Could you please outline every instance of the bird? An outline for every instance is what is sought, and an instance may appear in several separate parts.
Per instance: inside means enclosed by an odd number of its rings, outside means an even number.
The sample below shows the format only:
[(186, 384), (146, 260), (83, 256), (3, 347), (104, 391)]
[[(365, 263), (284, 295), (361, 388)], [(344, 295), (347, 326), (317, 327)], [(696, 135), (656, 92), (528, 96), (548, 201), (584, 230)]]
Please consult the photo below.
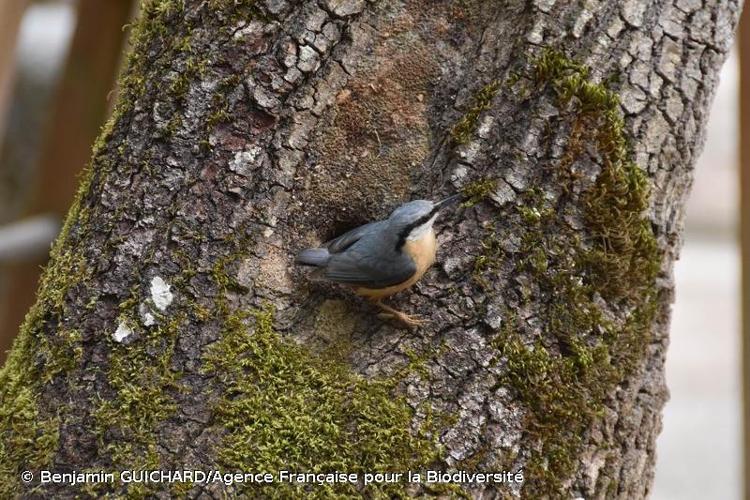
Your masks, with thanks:
[(304, 249), (295, 257), (295, 264), (316, 268), (315, 279), (347, 285), (355, 289), (355, 293), (368, 299), (385, 312), (379, 316), (396, 319), (411, 328), (426, 324), (425, 320), (399, 311), (383, 303), (385, 298), (410, 287), (420, 279), (435, 260), (437, 248), (436, 236), (433, 225), (441, 210), (461, 198), (461, 193), (436, 202), (425, 200), (414, 200), (401, 205), (394, 210), (387, 219), (367, 223), (324, 243), (321, 247)]

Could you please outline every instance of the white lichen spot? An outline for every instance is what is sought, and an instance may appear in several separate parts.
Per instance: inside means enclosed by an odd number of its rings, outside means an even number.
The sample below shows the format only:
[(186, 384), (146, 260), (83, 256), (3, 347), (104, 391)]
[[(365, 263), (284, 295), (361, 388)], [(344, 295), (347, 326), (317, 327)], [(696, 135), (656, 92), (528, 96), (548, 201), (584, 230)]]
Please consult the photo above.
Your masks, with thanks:
[(461, 147), (459, 151), (459, 155), (465, 163), (472, 164), (474, 163), (478, 154), (480, 150), (481, 146), (478, 141), (473, 141), (468, 144)]
[(139, 304), (139, 313), (142, 320), (144, 326), (151, 326), (155, 324), (156, 320), (154, 316), (151, 311), (150, 307), (144, 303)]
[(534, 3), (537, 8), (541, 11), (547, 13), (549, 13), (552, 8), (556, 2), (556, 0), (536, 0)]
[(313, 48), (307, 45), (300, 46), (297, 68), (304, 73), (308, 73), (316, 70), (319, 65), (319, 55)]
[(543, 34), (545, 26), (544, 22), (542, 18), (538, 18), (531, 30), (528, 34), (526, 39), (529, 43), (537, 45), (541, 45), (544, 40)]
[(450, 179), (454, 184), (454, 186), (459, 187), (463, 184), (463, 182), (466, 177), (468, 170), (466, 166), (459, 164), (454, 170), (451, 174)]
[(236, 152), (233, 160), (230, 160), (229, 165), (230, 170), (241, 175), (247, 175), (250, 171), (253, 164), (257, 159), (262, 150), (258, 147), (254, 146), (245, 151), (240, 151)]
[(157, 276), (152, 279), (150, 291), (151, 291), (151, 298), (155, 306), (161, 311), (165, 311), (168, 306), (172, 303), (174, 296), (170, 290), (171, 286), (166, 283), (161, 277)]
[[(580, 38), (583, 33), (584, 29), (588, 23), (593, 17), (593, 10), (589, 10), (592, 6), (587, 6), (588, 8), (585, 7), (578, 15), (572, 30), (572, 33), (575, 38)], [(585, 3), (591, 3), (590, 1)]]
[(133, 334), (133, 330), (123, 321), (120, 321), (119, 325), (113, 335), (114, 340), (119, 343), (123, 342), (123, 340)]
[(477, 133), (478, 136), (483, 139), (488, 139), (493, 126), (495, 122), (494, 116), (486, 115), (482, 120), (478, 128)]

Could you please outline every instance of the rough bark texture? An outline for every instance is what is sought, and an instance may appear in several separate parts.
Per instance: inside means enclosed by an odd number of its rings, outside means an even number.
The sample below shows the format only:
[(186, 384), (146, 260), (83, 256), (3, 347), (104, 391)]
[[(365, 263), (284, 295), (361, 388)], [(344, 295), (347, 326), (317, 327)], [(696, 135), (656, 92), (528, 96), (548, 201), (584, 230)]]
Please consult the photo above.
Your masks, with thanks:
[[(740, 8), (736, 1), (414, 2), (347, 0), (241, 2), (158, 0), (144, 4), (116, 113), (94, 150), (92, 164), (43, 279), (38, 297), (0, 379), (0, 468), (12, 472), (2, 491), (29, 492), (16, 473), (24, 469), (216, 468), (262, 472), (454, 469), (472, 471), (524, 470), (523, 484), (410, 485), (405, 483), (367, 486), (369, 494), (467, 493), (483, 497), (645, 497), (650, 490), (661, 408), (667, 397), (663, 371), (672, 288), (671, 269), (678, 252), (683, 209), (719, 69), (729, 47)], [(431, 318), (430, 326), (409, 332), (376, 318), (374, 309), (340, 288), (312, 283), (291, 264), (294, 252), (388, 212), (404, 199), (441, 197), (459, 190), (471, 196), (471, 203), (442, 219), (438, 263), (412, 291), (393, 301), (399, 307)], [(221, 494), (221, 485), (113, 484), (87, 486), (93, 492)], [(305, 485), (233, 486), (228, 491), (281, 496), (303, 492)], [(311, 494), (355, 493), (357, 486), (312, 486)], [(44, 484), (34, 491), (73, 496), (77, 488)]]

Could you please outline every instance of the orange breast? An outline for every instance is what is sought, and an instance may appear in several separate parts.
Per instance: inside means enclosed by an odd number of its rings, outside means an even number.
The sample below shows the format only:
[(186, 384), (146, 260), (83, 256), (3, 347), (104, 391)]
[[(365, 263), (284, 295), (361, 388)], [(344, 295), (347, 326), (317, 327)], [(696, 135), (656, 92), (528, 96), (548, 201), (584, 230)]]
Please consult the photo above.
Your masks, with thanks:
[(380, 289), (362, 288), (357, 288), (356, 293), (362, 296), (378, 300), (389, 296), (410, 287), (420, 279), (427, 270), (435, 261), (437, 245), (434, 231), (430, 229), (423, 237), (418, 240), (407, 240), (402, 250), (412, 258), (416, 265), (416, 272), (408, 279), (402, 283)]

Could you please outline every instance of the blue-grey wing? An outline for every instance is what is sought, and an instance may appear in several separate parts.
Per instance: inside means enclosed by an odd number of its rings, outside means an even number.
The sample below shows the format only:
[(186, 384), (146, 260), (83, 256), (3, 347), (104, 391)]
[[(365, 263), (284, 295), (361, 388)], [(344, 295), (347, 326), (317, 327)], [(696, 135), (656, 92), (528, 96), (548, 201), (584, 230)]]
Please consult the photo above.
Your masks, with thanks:
[[(416, 266), (413, 260), (407, 255), (401, 252), (397, 252), (392, 245), (382, 245), (385, 250), (378, 252), (372, 252), (370, 246), (365, 253), (364, 245), (358, 244), (352, 246), (344, 252), (333, 255), (325, 269), (325, 278), (331, 281), (370, 288), (383, 288), (401, 283), (413, 276), (416, 271)], [(383, 242), (370, 242), (375, 244)]]
[(345, 233), (323, 244), (331, 254), (341, 253), (365, 236), (377, 232), (381, 227), (384, 221), (376, 221), (360, 226)]

